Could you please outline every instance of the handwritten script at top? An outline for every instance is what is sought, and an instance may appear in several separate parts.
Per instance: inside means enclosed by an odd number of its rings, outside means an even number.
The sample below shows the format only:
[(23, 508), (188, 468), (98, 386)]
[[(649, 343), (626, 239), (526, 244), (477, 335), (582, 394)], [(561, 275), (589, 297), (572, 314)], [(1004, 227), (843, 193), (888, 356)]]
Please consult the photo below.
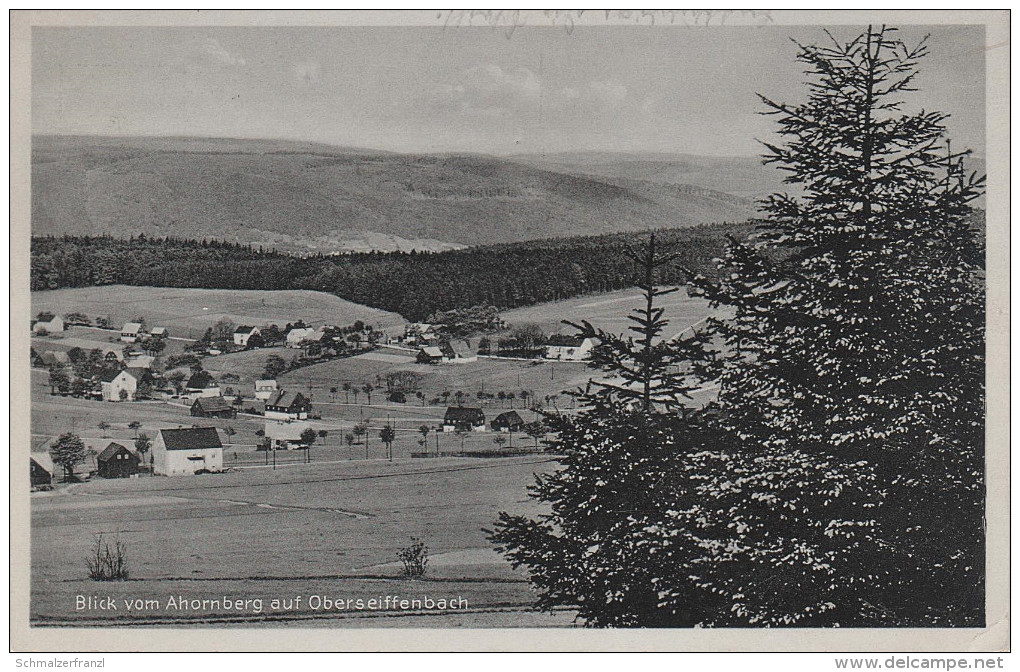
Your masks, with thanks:
[(604, 25), (628, 25), (721, 26), (730, 23), (738, 25), (763, 25), (773, 23), (772, 14), (766, 10), (445, 10), (437, 15), (445, 27), (484, 26), (501, 29), (507, 39), (512, 37), (517, 28), (525, 26), (542, 27), (562, 27), (568, 35), (579, 25), (593, 26)]

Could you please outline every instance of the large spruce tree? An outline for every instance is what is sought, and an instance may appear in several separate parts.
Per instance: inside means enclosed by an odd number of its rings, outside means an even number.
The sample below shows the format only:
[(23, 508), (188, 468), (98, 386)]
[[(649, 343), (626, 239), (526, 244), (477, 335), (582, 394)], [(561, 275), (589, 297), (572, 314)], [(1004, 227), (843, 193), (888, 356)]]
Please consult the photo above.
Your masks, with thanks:
[[(891, 626), (980, 625), (983, 621), (983, 501), (984, 303), (982, 257), (969, 204), (979, 196), (982, 179), (965, 173), (962, 154), (951, 151), (940, 112), (902, 110), (928, 47), (905, 45), (891, 28), (870, 28), (847, 43), (831, 37), (825, 46), (799, 46), (810, 80), (806, 102), (792, 105), (761, 98), (778, 122), (782, 141), (767, 144), (766, 161), (784, 170), (795, 193), (774, 195), (763, 203), (763, 220), (752, 243), (730, 242), (723, 263), (722, 283), (698, 277), (694, 283), (726, 314), (709, 325), (716, 351), (701, 353), (720, 382), (719, 413), (676, 413), (635, 424), (612, 408), (593, 407), (580, 432), (561, 432), (558, 445), (569, 449), (563, 472), (540, 484), (536, 494), (553, 506), (551, 515), (537, 522), (505, 517), (498, 539), (514, 561), (528, 566), (547, 603), (582, 605), (580, 615), (591, 625), (795, 625)], [(595, 519), (629, 526), (610, 553), (571, 530), (581, 513), (569, 484), (595, 479), (582, 501)], [(566, 545), (583, 571), (567, 590), (560, 555)], [(620, 574), (612, 592), (584, 578)], [(605, 446), (615, 444), (624, 457), (607, 462)], [(600, 556), (598, 568), (584, 564), (593, 547)], [(621, 615), (607, 612), (606, 604), (628, 604)], [(638, 470), (629, 461), (636, 453), (647, 457)]]

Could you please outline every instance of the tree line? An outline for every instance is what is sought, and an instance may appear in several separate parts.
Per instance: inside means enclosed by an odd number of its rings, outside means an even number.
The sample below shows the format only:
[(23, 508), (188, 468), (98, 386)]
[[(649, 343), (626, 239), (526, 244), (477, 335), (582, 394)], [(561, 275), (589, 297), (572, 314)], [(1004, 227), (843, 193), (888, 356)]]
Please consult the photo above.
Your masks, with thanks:
[[(486, 305), (509, 309), (586, 294), (633, 287), (639, 270), (625, 252), (642, 235), (627, 233), (522, 242), (435, 253), (407, 252), (296, 256), (236, 243), (168, 237), (53, 236), (33, 237), (31, 253), (31, 290), (40, 290), (120, 284), (163, 287), (276, 290), (301, 289), (328, 292), (347, 300), (400, 314), (411, 321), (420, 321), (437, 312)], [(684, 270), (700, 273), (713, 273), (713, 260), (722, 254), (727, 234), (743, 238), (751, 231), (748, 223), (727, 223), (658, 231), (659, 237), (679, 250), (675, 263), (661, 272), (664, 283), (684, 281)]]

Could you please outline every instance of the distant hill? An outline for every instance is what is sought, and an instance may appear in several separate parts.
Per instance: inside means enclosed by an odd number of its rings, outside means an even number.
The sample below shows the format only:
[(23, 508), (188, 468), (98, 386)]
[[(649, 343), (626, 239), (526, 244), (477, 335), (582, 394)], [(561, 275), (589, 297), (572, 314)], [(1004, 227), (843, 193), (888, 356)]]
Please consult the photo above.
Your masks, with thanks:
[(752, 204), (741, 192), (754, 192), (759, 184), (747, 166), (734, 178), (731, 164), (697, 163), (699, 170), (684, 170), (674, 160), (668, 173), (656, 160), (586, 162), (584, 169), (565, 161), (545, 163), (521, 157), (505, 159), (476, 155), (407, 155), (302, 142), (200, 138), (130, 138), (75, 136), (34, 136), (32, 152), (32, 225), (34, 234), (137, 235), (215, 239), (264, 246), (297, 253), (361, 250), (442, 250), (465, 246), (744, 220), (752, 214)]
[(763, 165), (759, 157), (721, 157), (660, 153), (625, 153), (572, 152), (564, 153), (512, 155), (511, 159), (522, 164), (552, 170), (609, 179), (637, 180), (669, 185), (689, 185), (751, 200), (782, 189), (782, 173), (773, 167)]

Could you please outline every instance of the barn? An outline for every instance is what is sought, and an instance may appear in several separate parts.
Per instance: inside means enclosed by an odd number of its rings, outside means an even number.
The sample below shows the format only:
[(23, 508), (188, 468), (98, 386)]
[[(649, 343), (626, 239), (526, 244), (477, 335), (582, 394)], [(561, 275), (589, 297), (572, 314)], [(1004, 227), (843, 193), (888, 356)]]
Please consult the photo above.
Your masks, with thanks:
[(98, 475), (103, 478), (122, 478), (131, 476), (141, 472), (139, 456), (124, 446), (115, 442), (111, 442), (98, 456)]
[(265, 415), (266, 419), (287, 420), (304, 420), (308, 418), (308, 413), (311, 409), (311, 404), (303, 394), (278, 390), (267, 399), (265, 405)]
[(526, 423), (517, 411), (511, 410), (499, 414), (491, 423), (492, 430), (501, 431), (518, 432), (522, 431)]
[(193, 417), (199, 417), (208, 418), (212, 417), (221, 418), (232, 418), (236, 417), (236, 410), (222, 397), (200, 397), (193, 402), (190, 410)]
[(154, 474), (172, 476), (193, 474), (202, 470), (217, 472), (222, 470), (223, 459), (222, 452), (223, 447), (216, 429), (212, 427), (203, 428), (165, 429), (158, 432), (152, 447), (153, 465)]
[(34, 453), (30, 455), (30, 483), (33, 488), (52, 484), (54, 470), (54, 466), (51, 457), (48, 453)]

